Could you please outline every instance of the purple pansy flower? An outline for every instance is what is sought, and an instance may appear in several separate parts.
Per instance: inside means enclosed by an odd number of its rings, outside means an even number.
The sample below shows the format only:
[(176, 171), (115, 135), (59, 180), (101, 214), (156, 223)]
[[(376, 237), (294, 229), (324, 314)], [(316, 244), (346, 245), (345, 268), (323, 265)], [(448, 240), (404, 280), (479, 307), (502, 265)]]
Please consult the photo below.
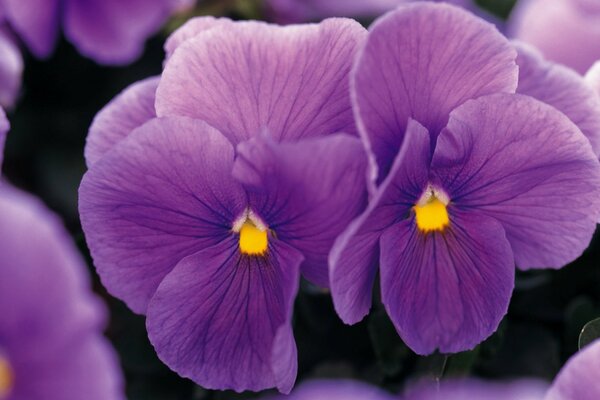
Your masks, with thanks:
[(508, 25), (509, 34), (516, 38), (535, 46), (550, 60), (564, 64), (574, 69), (580, 73), (584, 73), (600, 56), (600, 3), (596, 0), (520, 0), (511, 14)]
[[(125, 399), (122, 390), (122, 379), (115, 354), (101, 333), (106, 318), (103, 306), (89, 289), (90, 283), (85, 273), (85, 265), (61, 224), (38, 200), (9, 186), (4, 181), (0, 184), (0, 301), (0, 400), (29, 400), (33, 399), (62, 400), (78, 399), (102, 400)], [(0, 148), (8, 125), (2, 113), (0, 124)]]
[(346, 323), (356, 323), (368, 313), (371, 303), (371, 291), (379, 263), (382, 300), (402, 339), (418, 354), (429, 354), (437, 349), (446, 353), (470, 349), (494, 332), (506, 312), (514, 283), (515, 264), (520, 268), (559, 268), (579, 256), (589, 243), (600, 215), (600, 165), (590, 143), (573, 122), (554, 108), (526, 95), (514, 94), (517, 84), (516, 50), (491, 25), (454, 6), (417, 3), (389, 13), (374, 24), (353, 71), (353, 99), (359, 130), (377, 165), (380, 185), (373, 192), (368, 209), (338, 239), (330, 255), (330, 282), (336, 310)]
[(352, 60), (367, 31), (352, 20), (334, 19), (315, 25), (282, 27), (261, 23), (200, 18), (187, 24), (166, 43), (168, 58), (163, 74), (130, 87), (99, 113), (90, 131), (86, 152), (89, 169), (80, 187), (80, 211), (83, 228), (102, 282), (112, 294), (124, 300), (133, 311), (147, 315), (148, 334), (160, 358), (175, 371), (210, 389), (259, 390), (275, 386), (287, 393), (296, 377), (296, 349), (291, 326), (292, 309), (301, 274), (317, 285), (328, 286), (327, 255), (335, 238), (366, 205), (366, 154), (356, 135), (348, 86)]

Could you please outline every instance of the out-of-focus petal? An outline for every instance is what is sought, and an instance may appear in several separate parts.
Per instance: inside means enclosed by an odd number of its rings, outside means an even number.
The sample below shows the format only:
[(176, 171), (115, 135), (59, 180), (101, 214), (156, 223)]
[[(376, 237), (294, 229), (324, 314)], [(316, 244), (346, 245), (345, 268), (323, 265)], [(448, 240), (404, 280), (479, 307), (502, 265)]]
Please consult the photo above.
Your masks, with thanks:
[(348, 228), (338, 237), (329, 255), (330, 273), (330, 285), (335, 308), (342, 320), (349, 324), (358, 322), (368, 313), (371, 306), (371, 295), (379, 257), (379, 238), (385, 229), (405, 218), (411, 207), (417, 202), (427, 185), (430, 157), (430, 136), (427, 130), (412, 119), (408, 125), (405, 140), (388, 176), (370, 201), (367, 210), (350, 224)]
[(296, 140), (304, 137), (317, 136), (338, 132), (354, 133), (355, 129), (350, 102), (348, 76), (357, 46), (367, 33), (357, 22), (347, 19), (331, 19), (315, 25), (281, 27), (258, 22), (243, 22), (208, 31), (183, 43), (167, 63), (157, 92), (156, 108), (158, 116), (179, 115), (201, 119), (218, 129), (235, 144), (260, 134), (265, 131), (278, 140)]
[(47, 398), (49, 393), (62, 399), (71, 400), (84, 398), (94, 400), (110, 400), (123, 399), (122, 382), (115, 354), (101, 334), (105, 319), (104, 309), (96, 297), (92, 294), (85, 264), (59, 220), (36, 199), (4, 184), (0, 190), (0, 323), (0, 335), (3, 355), (8, 357), (15, 379), (15, 384), (10, 399), (21, 399)]
[(246, 196), (241, 187), (231, 176), (234, 154), (233, 147), (221, 134), (201, 121), (178, 117), (152, 120), (136, 130), (98, 161), (84, 176), (80, 189), (80, 213), (82, 224), (95, 265), (105, 286), (114, 295), (125, 301), (134, 312), (144, 313), (149, 300), (162, 280), (181, 259), (200, 250), (218, 243), (230, 235), (233, 222), (245, 210)]
[(156, 91), (160, 77), (151, 77), (133, 84), (125, 89), (101, 110), (96, 116), (89, 130), (84, 151), (88, 169), (116, 144), (127, 136), (135, 129), (156, 116), (154, 105)]
[(100, 1), (78, 0), (66, 0), (64, 6), (64, 30), (67, 37), (78, 49), (82, 54), (89, 57), (102, 64), (126, 64), (138, 58), (142, 52), (146, 39), (157, 31), (170, 15), (182, 5), (176, 0), (104, 0)]
[[(147, 325), (150, 339), (160, 357), (171, 369), (207, 388), (257, 391), (276, 386), (281, 369), (273, 369), (274, 342), (280, 328), (291, 331), (291, 314), (299, 280), (299, 268), (303, 258), (299, 252), (272, 237), (267, 256), (245, 256), (240, 253), (237, 240), (231, 237), (216, 245), (184, 259), (175, 268), (162, 282), (148, 307)], [(286, 374), (286, 382), (280, 382), (279, 390), (289, 392), (295, 380), (295, 374)], [(295, 353), (295, 343), (288, 343), (290, 347), (283, 352), (279, 348), (278, 355)], [(296, 359), (284, 356), (287, 360), (292, 361), (295, 369)]]
[(442, 381), (440, 385), (428, 385), (420, 384), (410, 389), (401, 400), (542, 400), (547, 389), (547, 383), (535, 380), (522, 380), (506, 383), (489, 382), (473, 380), (460, 380), (458, 381)]
[(227, 18), (217, 18), (210, 16), (203, 16), (190, 19), (168, 37), (165, 43), (164, 48), (166, 54), (166, 58), (169, 59), (177, 48), (186, 41), (196, 36), (213, 28), (218, 28), (232, 23), (234, 22)]
[(471, 349), (495, 332), (502, 318), (506, 314), (514, 283), (514, 266), (513, 255), (501, 224), (491, 218), (476, 212), (463, 212), (449, 207), (451, 225), (443, 233), (437, 232), (424, 234), (419, 231), (413, 218), (394, 225), (387, 229), (381, 238), (381, 263), (380, 268), (382, 300), (391, 319), (403, 340), (412, 350), (421, 355), (432, 354), (436, 349), (443, 353), (454, 353)]
[(514, 43), (518, 52), (517, 63), (519, 67), (519, 84), (516, 92), (533, 97), (556, 108), (570, 118), (580, 129), (591, 143), (596, 155), (600, 157), (600, 97), (584, 80), (580, 75), (568, 68), (544, 60), (537, 50), (525, 44), (526, 43)]
[(545, 400), (597, 400), (600, 396), (600, 383), (598, 379), (600, 372), (600, 339), (583, 348), (567, 362), (553, 382), (550, 389), (546, 395)]
[(60, 11), (61, 7), (58, 0), (3, 0), (3, 10), (7, 19), (10, 24), (26, 44), (31, 52), (37, 57), (44, 58), (50, 55), (54, 48), (59, 35)]
[(523, 269), (534, 268), (559, 268), (578, 257), (589, 244), (600, 215), (600, 165), (587, 139), (569, 119), (552, 107), (526, 96), (498, 94), (470, 101), (452, 112), (447, 128), (440, 134), (432, 163), (432, 172), (450, 197), (450, 201), (463, 209), (477, 210), (502, 222), (515, 255), (517, 266)]
[(395, 398), (390, 394), (376, 387), (361, 382), (348, 380), (313, 380), (304, 383), (294, 390), (293, 393), (286, 397), (278, 397), (277, 400), (282, 400), (286, 399), (293, 400), (391, 400)]
[(2, 107), (0, 107), (0, 172), (1, 170), (4, 154), (4, 148), (7, 134), (10, 128), (10, 124)]
[(524, 0), (518, 2), (510, 17), (508, 32), (511, 36), (537, 47), (547, 59), (569, 66), (582, 74), (600, 57), (600, 8), (588, 6), (593, 2), (586, 2), (579, 0)]
[(267, 0), (267, 12), (275, 20), (280, 23), (298, 23), (323, 19), (329, 17), (376, 17), (396, 7), (401, 4), (404, 4), (411, 0), (362, 0), (358, 1), (338, 0)]
[(367, 199), (366, 180), (367, 158), (360, 139), (346, 135), (339, 134), (326, 137), (308, 139), (293, 143), (276, 144), (268, 138), (261, 138), (240, 144), (234, 168), (234, 175), (243, 183), (249, 192), (250, 204), (261, 216), (281, 241), (301, 251), (305, 258), (301, 271), (311, 282), (324, 287), (329, 286), (328, 279), (327, 257), (335, 239), (365, 207)]
[(600, 61), (595, 62), (587, 72), (585, 76), (585, 80), (587, 84), (591, 86), (594, 91), (600, 96)]
[(357, 60), (352, 76), (353, 102), (360, 132), (372, 151), (379, 167), (378, 181), (384, 179), (402, 142), (408, 119), (413, 118), (426, 127), (434, 138), (445, 125), (452, 110), (465, 101), (482, 95), (500, 92), (514, 92), (517, 86), (516, 52), (505, 38), (490, 24), (461, 9), (445, 4), (420, 3), (401, 7), (378, 20), (371, 28), (364, 48)]
[(20, 50), (14, 41), (4, 32), (0, 32), (0, 106), (11, 108), (15, 103), (20, 92), (23, 69), (23, 59)]

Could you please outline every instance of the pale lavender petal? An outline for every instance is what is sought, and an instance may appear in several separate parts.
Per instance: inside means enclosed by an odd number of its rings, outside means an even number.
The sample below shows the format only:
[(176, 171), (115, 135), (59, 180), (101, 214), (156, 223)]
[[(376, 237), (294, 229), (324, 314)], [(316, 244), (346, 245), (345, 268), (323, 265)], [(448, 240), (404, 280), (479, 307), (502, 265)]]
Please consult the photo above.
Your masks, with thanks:
[(556, 108), (570, 118), (580, 129), (591, 143), (596, 155), (600, 157), (600, 97), (584, 80), (581, 76), (567, 67), (544, 60), (537, 50), (523, 43), (513, 43), (518, 51), (517, 63), (519, 67), (519, 84), (516, 92), (533, 97)]
[(301, 251), (305, 258), (302, 268), (303, 275), (314, 284), (325, 287), (329, 286), (328, 278), (327, 257), (335, 239), (365, 207), (367, 198), (366, 181), (367, 158), (360, 140), (351, 136), (339, 134), (326, 137), (302, 140), (295, 143), (276, 144), (267, 137), (240, 144), (233, 172), (235, 177), (248, 189), (250, 204), (276, 234), (278, 239)]
[(292, 394), (286, 397), (280, 396), (275, 399), (282, 400), (286, 399), (293, 400), (391, 400), (396, 397), (376, 387), (358, 381), (344, 380), (339, 379), (337, 380), (314, 380), (306, 382), (302, 384), (294, 390)]
[(91, 291), (86, 266), (60, 221), (36, 199), (4, 184), (0, 191), (0, 280), (0, 350), (8, 359), (16, 381), (10, 399), (46, 399), (49, 393), (62, 399), (69, 400), (81, 399), (102, 400), (124, 399), (122, 383), (115, 354), (101, 334), (105, 319), (105, 310)]
[(518, 2), (510, 17), (509, 24), (509, 35), (537, 47), (547, 59), (566, 65), (583, 74), (600, 56), (600, 9), (588, 6), (591, 2), (584, 3), (580, 0), (526, 0)]
[(35, 56), (42, 58), (48, 57), (53, 50), (59, 34), (60, 8), (59, 0), (3, 0), (3, 11), (8, 21), (13, 28)]
[(401, 400), (542, 400), (547, 389), (548, 385), (544, 382), (533, 380), (519, 380), (511, 382), (503, 383), (480, 381), (469, 379), (471, 380), (443, 381), (439, 385), (431, 384), (420, 384), (408, 390)]
[(578, 128), (565, 116), (554, 108), (527, 96), (498, 94), (471, 101), (456, 109), (451, 115), (448, 126), (439, 137), (432, 163), (432, 172), (450, 197), (450, 201), (464, 209), (477, 210), (502, 222), (515, 255), (517, 266), (523, 269), (534, 268), (559, 268), (578, 257), (589, 244), (600, 216), (600, 165), (588, 141)]
[(417, 202), (427, 185), (430, 157), (430, 136), (427, 130), (412, 119), (408, 125), (405, 140), (388, 176), (371, 199), (367, 210), (350, 224), (348, 228), (338, 237), (329, 255), (330, 275), (330, 285), (335, 308), (338, 314), (345, 323), (352, 324), (358, 322), (368, 313), (371, 306), (372, 289), (379, 257), (379, 238), (385, 229), (405, 218), (411, 207)]
[(11, 108), (15, 103), (20, 92), (23, 69), (23, 59), (20, 51), (17, 45), (9, 35), (0, 31), (0, 105), (4, 107)]
[(285, 374), (287, 379), (279, 379), (281, 365), (272, 357), (276, 355), (296, 365), (294, 341), (286, 341), (289, 348), (283, 352), (281, 348), (274, 351), (275, 337), (280, 329), (291, 331), (291, 314), (299, 280), (299, 268), (303, 258), (301, 253), (271, 237), (267, 256), (247, 256), (240, 253), (236, 238), (231, 236), (220, 243), (185, 259), (163, 280), (148, 307), (147, 326), (150, 338), (159, 356), (171, 369), (209, 389), (232, 389), (237, 391), (250, 390), (257, 391), (276, 386), (283, 392), (289, 392), (295, 380), (295, 374)]
[(203, 16), (190, 19), (168, 37), (165, 43), (164, 48), (166, 54), (166, 58), (169, 59), (177, 48), (186, 41), (202, 33), (214, 28), (218, 28), (232, 23), (234, 22), (227, 18), (217, 18), (210, 16)]
[(597, 400), (600, 396), (600, 383), (598, 379), (600, 372), (600, 341), (597, 340), (582, 349), (572, 357), (567, 362), (553, 382), (551, 387), (544, 400)]
[(241, 22), (208, 31), (201, 35), (188, 40), (178, 48), (165, 67), (157, 93), (156, 109), (159, 116), (178, 115), (201, 119), (218, 129), (235, 144), (267, 131), (276, 140), (296, 140), (304, 137), (325, 135), (338, 132), (355, 133), (348, 88), (348, 77), (356, 48), (367, 33), (357, 22), (347, 19), (331, 19), (316, 25), (282, 27), (258, 22)]
[(146, 39), (156, 32), (171, 14), (182, 6), (178, 0), (156, 0), (152, 1), (142, 0), (104, 0), (100, 1), (78, 0), (66, 0), (64, 6), (64, 30), (67, 37), (77, 48), (82, 54), (91, 58), (100, 63), (117, 65), (129, 63), (139, 57), (143, 50)]
[(385, 177), (402, 142), (409, 117), (413, 118), (426, 127), (434, 138), (445, 125), (452, 110), (469, 99), (497, 92), (514, 92), (517, 86), (516, 52), (505, 38), (490, 24), (461, 9), (445, 4), (417, 3), (401, 7), (379, 19), (370, 29), (368, 39), (353, 71), (353, 101), (360, 131), (373, 153), (379, 167), (379, 182)]
[(111, 293), (123, 300), (136, 312), (144, 313), (151, 297), (162, 280), (182, 258), (220, 242), (230, 235), (233, 222), (245, 210), (246, 196), (241, 187), (231, 176), (234, 154), (233, 147), (221, 134), (201, 121), (178, 117), (152, 120), (136, 130), (101, 159), (86, 173), (81, 184), (79, 209), (83, 228), (96, 267), (104, 284)]
[(135, 129), (156, 116), (154, 105), (156, 91), (160, 77), (151, 77), (133, 84), (120, 93), (97, 114), (89, 130), (84, 151), (88, 169), (109, 150), (128, 135)]
[(506, 313), (514, 284), (514, 264), (513, 255), (501, 224), (491, 218), (476, 212), (464, 212), (449, 206), (450, 226), (443, 232), (421, 233), (412, 217), (387, 229), (381, 238), (381, 261), (380, 268), (382, 300), (389, 315), (404, 342), (417, 354), (426, 355), (438, 350), (442, 353), (454, 353), (471, 349), (495, 332), (501, 320)]
[(591, 86), (594, 91), (600, 96), (600, 61), (595, 62), (587, 72), (585, 76), (585, 80), (587, 84)]

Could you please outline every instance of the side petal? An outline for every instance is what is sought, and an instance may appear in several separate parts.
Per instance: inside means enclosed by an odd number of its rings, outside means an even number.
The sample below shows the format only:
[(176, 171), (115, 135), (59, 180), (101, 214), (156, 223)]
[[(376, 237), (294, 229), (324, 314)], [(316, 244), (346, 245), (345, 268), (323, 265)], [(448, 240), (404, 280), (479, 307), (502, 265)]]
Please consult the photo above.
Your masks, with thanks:
[(149, 300), (162, 280), (182, 258), (213, 245), (229, 236), (233, 221), (245, 210), (246, 198), (242, 188), (230, 176), (234, 155), (233, 147), (221, 134), (201, 121), (178, 117), (152, 120), (136, 130), (98, 161), (84, 176), (80, 189), (79, 209), (83, 228), (96, 267), (104, 284), (110, 293), (123, 300), (136, 312), (144, 313)]
[(24, 65), (21, 53), (17, 45), (11, 37), (5, 32), (0, 32), (0, 106), (12, 108), (16, 102), (21, 88), (21, 84)]
[(60, 8), (59, 0), (4, 0), (2, 4), (4, 12), (8, 21), (11, 26), (23, 40), (31, 52), (38, 58), (45, 58), (49, 56), (53, 50), (57, 41), (59, 32)]
[(228, 18), (217, 18), (210, 16), (194, 17), (190, 19), (170, 35), (165, 42), (164, 48), (166, 55), (166, 59), (168, 60), (179, 46), (186, 41), (202, 33), (214, 28), (218, 28), (222, 26), (226, 26), (234, 22)]
[(567, 361), (566, 365), (561, 370), (553, 382), (544, 400), (594, 400), (600, 398), (600, 385), (598, 382), (598, 375), (600, 372), (600, 341), (597, 340), (581, 350)]
[(378, 181), (384, 180), (401, 145), (409, 118), (413, 118), (426, 127), (434, 139), (445, 125), (452, 110), (469, 99), (497, 92), (514, 92), (517, 86), (516, 52), (494, 26), (461, 9), (445, 4), (420, 3), (400, 7), (381, 18), (371, 27), (367, 41), (357, 59), (352, 75), (353, 104), (360, 132), (373, 152), (379, 168)]
[[(280, 389), (289, 392), (296, 376), (288, 376), (288, 382), (278, 382), (276, 367), (284, 368), (272, 359), (275, 337), (280, 329), (286, 329), (291, 336), (291, 314), (299, 280), (299, 269), (303, 256), (292, 248), (272, 239), (267, 257), (251, 257), (240, 255), (237, 241), (232, 237), (212, 247), (184, 259), (175, 268), (161, 283), (148, 308), (147, 326), (150, 339), (161, 359), (174, 371), (209, 389), (232, 389), (239, 392), (246, 390), (257, 391), (273, 387), (280, 383)], [(285, 354), (284, 360), (295, 364), (297, 360), (289, 358), (290, 348), (282, 352), (280, 348), (278, 354)], [(295, 347), (294, 341), (287, 340), (287, 345)]]
[(338, 314), (345, 323), (350, 324), (358, 322), (368, 313), (371, 306), (372, 289), (379, 257), (379, 238), (385, 229), (406, 217), (410, 209), (418, 200), (427, 185), (430, 156), (430, 136), (427, 130), (415, 121), (410, 120), (408, 126), (405, 140), (389, 174), (372, 198), (366, 211), (352, 222), (344, 232), (337, 238), (329, 256), (329, 268), (330, 284), (334, 305)]
[(255, 136), (265, 131), (278, 140), (296, 140), (303, 137), (316, 136), (339, 132), (355, 133), (348, 88), (349, 71), (357, 47), (367, 33), (357, 22), (347, 19), (329, 19), (317, 25), (283, 27), (256, 22), (237, 23), (220, 29), (213, 29), (184, 43), (167, 63), (158, 89), (156, 107), (159, 116), (178, 115), (201, 119), (218, 129), (235, 144)]
[(76, 0), (66, 0), (64, 7), (64, 29), (66, 37), (75, 45), (82, 54), (102, 64), (121, 65), (130, 63), (141, 55), (146, 39), (157, 31), (170, 15), (180, 7), (180, 2), (176, 0), (157, 0), (149, 2), (145, 0), (108, 0), (98, 1)]
[(146, 122), (156, 117), (154, 106), (156, 91), (160, 77), (152, 77), (132, 84), (118, 95), (97, 114), (89, 130), (84, 151), (88, 169), (117, 143), (130, 134), (132, 130), (142, 125)]
[(468, 213), (450, 209), (451, 226), (442, 233), (438, 232), (424, 234), (419, 231), (413, 218), (393, 225), (381, 236), (381, 282), (382, 300), (389, 315), (404, 342), (417, 354), (426, 355), (438, 350), (443, 353), (454, 353), (471, 349), (495, 332), (502, 318), (506, 314), (514, 283), (514, 265), (513, 256), (502, 226), (493, 219), (474, 212)]
[(519, 82), (517, 93), (528, 95), (554, 107), (571, 119), (585, 135), (591, 143), (596, 155), (600, 157), (600, 97), (584, 80), (581, 76), (572, 70), (561, 65), (545, 61), (536, 49), (523, 43), (513, 43), (518, 51), (517, 63), (519, 67)]
[(267, 137), (240, 144), (233, 172), (235, 177), (248, 189), (251, 206), (265, 221), (281, 241), (301, 251), (305, 258), (302, 270), (307, 279), (320, 286), (328, 287), (327, 257), (335, 239), (365, 207), (367, 198), (366, 181), (367, 158), (360, 139), (346, 135), (339, 134), (326, 137), (308, 139), (293, 143), (276, 144)]
[(432, 163), (432, 173), (448, 193), (451, 202), (464, 209), (475, 209), (500, 221), (505, 229), (515, 255), (517, 266), (523, 269), (534, 268), (559, 268), (578, 257), (589, 244), (600, 216), (600, 165), (587, 139), (569, 119), (554, 108), (527, 96), (498, 94), (471, 101), (456, 109), (451, 115), (447, 128), (439, 137)]

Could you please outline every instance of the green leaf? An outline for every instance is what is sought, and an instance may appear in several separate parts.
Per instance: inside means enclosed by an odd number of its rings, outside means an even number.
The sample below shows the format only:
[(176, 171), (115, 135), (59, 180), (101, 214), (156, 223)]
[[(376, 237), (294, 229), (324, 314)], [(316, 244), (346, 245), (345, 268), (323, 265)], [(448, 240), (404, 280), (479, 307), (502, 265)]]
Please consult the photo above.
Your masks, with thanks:
[(579, 336), (579, 349), (584, 347), (596, 339), (600, 338), (600, 318), (597, 318), (588, 322), (583, 328)]

